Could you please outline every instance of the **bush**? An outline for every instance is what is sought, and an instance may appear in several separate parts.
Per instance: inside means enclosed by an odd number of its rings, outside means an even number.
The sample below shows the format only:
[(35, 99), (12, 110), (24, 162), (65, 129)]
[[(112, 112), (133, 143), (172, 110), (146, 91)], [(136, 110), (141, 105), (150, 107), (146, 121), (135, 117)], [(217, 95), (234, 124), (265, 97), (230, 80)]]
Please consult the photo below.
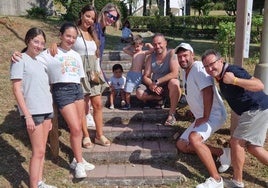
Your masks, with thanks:
[(43, 19), (47, 18), (48, 14), (48, 12), (47, 8), (43, 8), (34, 6), (35, 7), (30, 8), (32, 9), (26, 10), (27, 14), (27, 17), (32, 18)]

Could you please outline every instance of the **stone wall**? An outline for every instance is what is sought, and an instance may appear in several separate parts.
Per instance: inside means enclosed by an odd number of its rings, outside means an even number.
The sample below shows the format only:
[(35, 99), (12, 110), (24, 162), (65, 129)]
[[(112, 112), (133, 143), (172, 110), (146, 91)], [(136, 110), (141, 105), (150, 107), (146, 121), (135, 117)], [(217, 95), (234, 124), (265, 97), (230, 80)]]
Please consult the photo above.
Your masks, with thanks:
[(27, 14), (26, 10), (30, 9), (35, 6), (46, 7), (48, 8), (50, 14), (54, 13), (53, 8), (53, 0), (0, 0), (0, 16), (18, 16), (25, 15)]

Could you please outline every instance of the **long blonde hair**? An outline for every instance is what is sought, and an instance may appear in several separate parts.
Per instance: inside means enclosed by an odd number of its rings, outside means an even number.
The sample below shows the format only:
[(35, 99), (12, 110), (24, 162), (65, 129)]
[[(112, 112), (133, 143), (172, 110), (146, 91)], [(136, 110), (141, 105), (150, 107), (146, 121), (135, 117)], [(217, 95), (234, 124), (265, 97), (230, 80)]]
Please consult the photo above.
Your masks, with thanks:
[[(120, 18), (121, 16), (119, 8), (117, 7), (118, 6), (112, 3), (109, 3), (104, 6), (99, 14), (98, 21), (103, 27), (104, 24), (104, 20), (106, 15), (104, 15), (108, 12), (112, 11), (116, 11), (118, 15), (117, 18), (117, 19), (113, 25), (111, 25), (117, 29), (119, 29), (121, 25), (121, 21)], [(105, 28), (102, 29), (105, 30)]]

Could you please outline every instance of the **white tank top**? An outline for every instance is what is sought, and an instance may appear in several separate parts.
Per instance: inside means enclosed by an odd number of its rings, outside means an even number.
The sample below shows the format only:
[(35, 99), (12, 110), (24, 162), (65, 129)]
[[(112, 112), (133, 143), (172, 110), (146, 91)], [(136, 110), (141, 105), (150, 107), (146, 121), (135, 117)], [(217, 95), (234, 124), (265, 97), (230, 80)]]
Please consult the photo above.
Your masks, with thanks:
[[(86, 55), (86, 50), (84, 42), (82, 37), (80, 36), (78, 36), (76, 41), (72, 49), (77, 52), (81, 55)], [(90, 40), (90, 41), (85, 40), (87, 47), (88, 55), (95, 55), (97, 48), (96, 44), (94, 40)]]

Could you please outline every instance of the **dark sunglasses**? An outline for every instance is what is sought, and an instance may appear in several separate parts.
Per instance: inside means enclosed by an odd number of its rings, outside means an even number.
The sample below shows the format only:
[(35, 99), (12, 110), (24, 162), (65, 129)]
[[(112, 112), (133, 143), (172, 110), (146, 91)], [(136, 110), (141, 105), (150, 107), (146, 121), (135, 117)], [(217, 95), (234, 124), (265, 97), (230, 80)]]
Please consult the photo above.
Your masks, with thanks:
[(108, 12), (105, 13), (107, 13), (107, 17), (114, 20), (115, 21), (119, 20), (118, 19), (118, 17), (113, 15)]

